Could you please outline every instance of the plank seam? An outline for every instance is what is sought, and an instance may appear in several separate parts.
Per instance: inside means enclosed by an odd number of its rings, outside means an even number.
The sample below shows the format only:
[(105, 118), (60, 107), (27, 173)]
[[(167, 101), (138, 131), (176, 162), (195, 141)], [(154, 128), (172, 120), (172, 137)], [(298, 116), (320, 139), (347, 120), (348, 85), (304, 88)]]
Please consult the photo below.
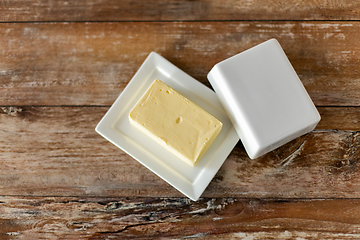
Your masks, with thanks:
[[(6, 108), (15, 107), (35, 107), (33, 108), (40, 107), (110, 107), (113, 105), (99, 105), (93, 104), (95, 105), (0, 105), (0, 107), (8, 107)], [(315, 106), (318, 108), (360, 108), (360, 106), (356, 105), (340, 105), (342, 106), (337, 105), (331, 106), (333, 105), (322, 105), (320, 106)]]
[(268, 19), (266, 20), (262, 19), (256, 20), (257, 19), (234, 20), (222, 20), (217, 20), (97, 20), (99, 21), (94, 20), (68, 21), (64, 20), (60, 21), (0, 21), (0, 23), (32, 23), (36, 24), (45, 23), (181, 23), (211, 22), (360, 22), (360, 19), (351, 20), (347, 19), (345, 20), (337, 19), (333, 20), (305, 19), (295, 19), (291, 20), (285, 19), (271, 19), (273, 20)]
[[(126, 199), (130, 198), (135, 199), (161, 199), (168, 200), (175, 199), (182, 200), (180, 199), (188, 200), (191, 202), (197, 202), (214, 199), (227, 199), (246, 200), (250, 201), (252, 200), (271, 201), (280, 202), (301, 201), (324, 200), (360, 200), (360, 198), (353, 198), (355, 197), (349, 198), (316, 198), (312, 197), (306, 198), (263, 198), (256, 198), (234, 197), (200, 197), (198, 201), (193, 201), (186, 197), (171, 197), (137, 196), (86, 196), (82, 195), (76, 196), (77, 195), (63, 196), (46, 195), (40, 196), (31, 195), (33, 196), (25, 195), (0, 195), (0, 198), (12, 197), (33, 199), (36, 198), (80, 198), (80, 200), (73, 200), (70, 202), (82, 202), (86, 199), (114, 199), (112, 200), (121, 199)], [(4, 202), (0, 202), (0, 204)]]

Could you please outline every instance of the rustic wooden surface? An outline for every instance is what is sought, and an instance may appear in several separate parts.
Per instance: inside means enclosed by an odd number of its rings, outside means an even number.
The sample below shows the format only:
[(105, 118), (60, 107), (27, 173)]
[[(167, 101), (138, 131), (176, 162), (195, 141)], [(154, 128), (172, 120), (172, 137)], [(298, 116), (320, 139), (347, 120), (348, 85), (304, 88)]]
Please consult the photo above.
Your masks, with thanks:
[[(231, 239), (360, 239), (360, 1), (299, 1), (213, 0), (185, 1), (173, 0), (147, 1), (81, 0), (77, 1), (39, 0), (0, 1), (0, 239), (110, 239), (114, 238)], [(241, 143), (236, 146), (198, 202), (191, 201), (123, 152), (95, 133), (94, 128), (150, 52), (156, 51), (207, 86), (206, 74), (215, 63), (264, 41), (277, 37), (322, 116), (322, 120), (314, 131), (293, 141), (258, 159), (249, 160)]]

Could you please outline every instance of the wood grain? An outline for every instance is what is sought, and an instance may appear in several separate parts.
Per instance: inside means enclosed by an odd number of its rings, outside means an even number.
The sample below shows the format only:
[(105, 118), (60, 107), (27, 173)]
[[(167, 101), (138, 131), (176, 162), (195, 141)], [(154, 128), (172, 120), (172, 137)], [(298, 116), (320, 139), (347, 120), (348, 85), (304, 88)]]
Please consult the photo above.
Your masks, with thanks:
[(333, 129), (334, 131), (338, 130), (349, 131), (360, 131), (360, 107), (318, 107), (318, 110), (322, 118), (317, 127), (317, 129)]
[(316, 105), (321, 106), (360, 106), (359, 64), (360, 60), (360, 22), (354, 22), (225, 22), (194, 22), (176, 23), (172, 22), (156, 23), (140, 22), (136, 23), (52, 23), (36, 24), (32, 23), (14, 24), (0, 24), (0, 105), (14, 106), (29, 105), (110, 105), (121, 92), (151, 51), (156, 51), (201, 82), (209, 86), (206, 75), (216, 63), (271, 38), (277, 38), (281, 44)]
[(124, 0), (120, 1), (112, 0), (105, 0), (101, 1), (95, 0), (62, 1), (58, 0), (12, 0), (12, 1), (0, 1), (0, 21), (113, 21), (144, 21), (215, 20), (359, 20), (360, 1), (356, 0), (348, 1), (329, 1), (309, 0), (305, 1), (297, 0), (288, 1), (284, 0), (276, 1), (268, 0), (264, 1), (254, 0), (224, 0), (220, 1), (214, 0), (181, 1), (182, 0), (156, 0), (140, 1)]
[(41, 198), (29, 197), (0, 197), (0, 238), (5, 239), (110, 239), (114, 238), (129, 239), (141, 238), (152, 239), (161, 237), (175, 239), (185, 238), (208, 239), (323, 239), (356, 239), (360, 237), (360, 222), (359, 218), (360, 210), (360, 199), (314, 200), (267, 200), (228, 198), (202, 198), (197, 203), (184, 198), (105, 198), (45, 197)]
[[(94, 132), (94, 128), (109, 107), (80, 107), (3, 107), (0, 116), (0, 160), (2, 164), (0, 171), (0, 195), (43, 196), (108, 196), (179, 197), (183, 195), (119, 149)], [(360, 108), (320, 108), (323, 119), (315, 131), (297, 139), (260, 158), (253, 160), (248, 158), (242, 145), (239, 143), (232, 152), (204, 193), (202, 197), (287, 198), (360, 198), (360, 179), (359, 162), (360, 158), (360, 140), (359, 125), (353, 122), (359, 121)]]

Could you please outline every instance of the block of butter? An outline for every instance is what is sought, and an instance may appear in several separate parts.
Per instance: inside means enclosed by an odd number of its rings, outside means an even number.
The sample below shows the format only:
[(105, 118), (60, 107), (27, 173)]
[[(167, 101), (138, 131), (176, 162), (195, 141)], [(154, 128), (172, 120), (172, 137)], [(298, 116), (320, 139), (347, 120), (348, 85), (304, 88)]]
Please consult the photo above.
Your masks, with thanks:
[(171, 152), (190, 165), (194, 166), (212, 143), (219, 133), (222, 127), (222, 123), (214, 117), (186, 98), (164, 83), (159, 80), (155, 80), (145, 93), (130, 112), (129, 116), (131, 124), (135, 126), (140, 130), (162, 145)]

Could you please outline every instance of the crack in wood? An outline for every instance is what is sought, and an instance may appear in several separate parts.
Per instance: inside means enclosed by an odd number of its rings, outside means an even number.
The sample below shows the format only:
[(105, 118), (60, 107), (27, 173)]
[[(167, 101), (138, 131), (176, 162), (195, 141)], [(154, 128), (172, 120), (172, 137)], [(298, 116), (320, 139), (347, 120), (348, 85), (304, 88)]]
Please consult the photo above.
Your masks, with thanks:
[(328, 132), (333, 133), (345, 133), (349, 134), (350, 132), (350, 134), (354, 133), (355, 134), (360, 133), (360, 131), (343, 130), (334, 129), (316, 129), (311, 132), (316, 133), (330, 133)]
[(116, 231), (110, 231), (98, 232), (95, 234), (116, 234), (121, 233), (129, 229), (130, 228), (140, 226), (149, 225), (154, 223), (140, 223), (138, 224), (134, 224), (125, 226), (124, 228)]
[(176, 215), (182, 215), (183, 213), (179, 214), (171, 214), (168, 216), (166, 216), (154, 221), (154, 220), (149, 222), (143, 223), (132, 224), (128, 225), (123, 228), (119, 230), (113, 231), (109, 231), (97, 232), (94, 234), (107, 234), (107, 235), (111, 234), (115, 234), (122, 233), (130, 229), (131, 228), (142, 226), (145, 226), (154, 224), (163, 223), (164, 220), (168, 218), (172, 217)]
[(161, 201), (157, 203), (146, 203), (139, 201), (141, 202), (135, 203), (130, 203), (130, 204), (123, 201), (114, 202), (110, 202), (106, 204), (106, 209), (109, 210), (113, 211), (118, 210), (122, 211), (125, 210), (140, 209), (138, 208), (144, 209), (156, 207), (156, 206), (161, 207), (182, 207), (186, 206), (190, 204), (190, 200), (186, 198), (183, 198), (179, 200), (175, 201), (169, 201), (169, 199), (163, 198), (165, 199), (161, 199)]
[(308, 138), (307, 136), (298, 147), (286, 157), (278, 164), (282, 167), (283, 167), (287, 166), (294, 158), (296, 154), (297, 154), (299, 150), (300, 151), (303, 146)]

